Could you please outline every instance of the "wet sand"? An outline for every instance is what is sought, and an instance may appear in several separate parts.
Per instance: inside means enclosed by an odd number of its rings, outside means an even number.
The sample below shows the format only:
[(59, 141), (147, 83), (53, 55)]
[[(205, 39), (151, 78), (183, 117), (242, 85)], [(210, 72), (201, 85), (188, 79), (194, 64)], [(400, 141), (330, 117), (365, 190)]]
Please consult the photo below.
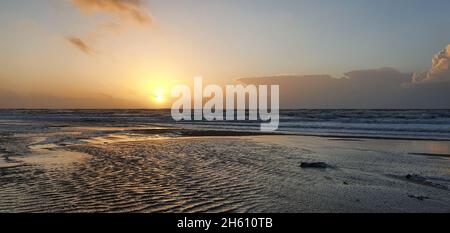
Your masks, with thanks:
[[(69, 127), (65, 128), (57, 127), (44, 133), (5, 134), (1, 136), (0, 183), (0, 212), (450, 212), (450, 159), (445, 156), (427, 156), (431, 154), (449, 154), (450, 143), (443, 141), (356, 139), (287, 135), (266, 135), (188, 131), (159, 128), (133, 129), (121, 128)], [(299, 164), (321, 162), (327, 164), (327, 168), (302, 168)]]

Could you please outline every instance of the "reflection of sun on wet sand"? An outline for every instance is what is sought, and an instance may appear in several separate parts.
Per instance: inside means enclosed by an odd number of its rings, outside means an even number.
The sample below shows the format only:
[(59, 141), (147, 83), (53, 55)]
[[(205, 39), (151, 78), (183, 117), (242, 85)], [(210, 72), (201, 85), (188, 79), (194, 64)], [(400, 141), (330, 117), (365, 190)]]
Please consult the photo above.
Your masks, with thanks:
[[(37, 212), (272, 212), (450, 212), (450, 178), (448, 169), (450, 162), (446, 157), (420, 155), (420, 153), (434, 153), (430, 148), (445, 148), (450, 142), (403, 140), (373, 140), (369, 139), (351, 140), (346, 139), (285, 135), (259, 135), (247, 132), (184, 130), (169, 128), (85, 128), (66, 128), (66, 132), (38, 134), (44, 144), (40, 145), (31, 139), (32, 146), (28, 146), (29, 154), (13, 155), (10, 147), (10, 156), (18, 166), (0, 167), (0, 211)], [(301, 163), (310, 165), (325, 164), (320, 167), (310, 166), (305, 168)], [(31, 136), (24, 135), (14, 139), (19, 141)]]

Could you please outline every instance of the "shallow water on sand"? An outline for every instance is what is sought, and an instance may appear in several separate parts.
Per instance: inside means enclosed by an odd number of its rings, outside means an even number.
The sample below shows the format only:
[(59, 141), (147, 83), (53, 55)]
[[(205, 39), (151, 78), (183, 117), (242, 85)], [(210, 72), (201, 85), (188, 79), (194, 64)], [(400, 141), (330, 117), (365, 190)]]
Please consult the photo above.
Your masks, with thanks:
[[(172, 129), (166, 130), (157, 127), (141, 129), (97, 127), (70, 128), (54, 126), (44, 130), (1, 135), (0, 143), (2, 158), (0, 165), (0, 212), (450, 212), (450, 159), (445, 156), (450, 143), (435, 141), (365, 140), (278, 135), (274, 136), (221, 137), (179, 137)], [(324, 169), (304, 169), (299, 166), (302, 162), (320, 162), (326, 162), (331, 167)], [(417, 174), (418, 179), (406, 179), (407, 174)]]
[[(79, 152), (94, 155), (84, 158), (80, 157), (70, 165), (63, 163), (58, 166), (47, 166), (61, 159), (41, 156), (32, 156), (19, 166), (3, 168), (1, 172), (0, 211), (37, 212), (122, 212), (126, 211), (153, 212), (213, 212), (234, 211), (238, 212), (261, 211), (270, 204), (262, 183), (274, 178), (271, 173), (280, 173), (287, 161), (283, 156), (255, 156), (255, 147), (262, 152), (269, 152), (276, 149), (272, 147), (266, 147), (252, 143), (245, 139), (221, 139), (219, 144), (217, 139), (196, 139), (192, 138), (125, 142), (102, 145), (91, 145), (69, 146), (70, 151), (78, 151), (60, 155), (70, 157)], [(243, 142), (247, 147), (238, 150)]]

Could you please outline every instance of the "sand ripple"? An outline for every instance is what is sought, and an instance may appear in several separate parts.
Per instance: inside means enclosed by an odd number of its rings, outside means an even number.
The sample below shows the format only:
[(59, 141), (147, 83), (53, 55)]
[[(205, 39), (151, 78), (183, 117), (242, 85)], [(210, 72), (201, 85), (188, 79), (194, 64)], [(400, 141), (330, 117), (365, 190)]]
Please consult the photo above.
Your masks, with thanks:
[(268, 187), (274, 188), (284, 177), (289, 176), (290, 168), (298, 170), (294, 154), (298, 156), (299, 151), (281, 151), (286, 149), (240, 139), (223, 139), (204, 138), (200, 139), (174, 139), (119, 143), (104, 145), (86, 145), (69, 147), (70, 150), (86, 153), (92, 155), (88, 159), (77, 162), (71, 166), (51, 167), (25, 163), (19, 166), (0, 169), (0, 212), (170, 212), (259, 212), (272, 205), (274, 192), (269, 192)]

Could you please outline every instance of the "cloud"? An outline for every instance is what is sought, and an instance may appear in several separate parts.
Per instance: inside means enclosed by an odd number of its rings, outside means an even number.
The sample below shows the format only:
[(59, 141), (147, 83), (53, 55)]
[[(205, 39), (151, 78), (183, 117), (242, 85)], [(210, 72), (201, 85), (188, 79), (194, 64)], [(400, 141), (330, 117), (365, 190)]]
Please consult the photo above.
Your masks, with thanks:
[(449, 82), (450, 80), (450, 44), (433, 57), (432, 62), (432, 68), (427, 72), (420, 74), (414, 74), (413, 79), (414, 82)]
[[(92, 44), (86, 42), (86, 39), (80, 39), (83, 38), (88, 38), (88, 42), (94, 42), (106, 36), (117, 35), (121, 33), (124, 28), (124, 24), (129, 24), (130, 22), (134, 24), (146, 26), (153, 26), (153, 21), (150, 15), (148, 8), (143, 4), (143, 0), (70, 0), (71, 3), (78, 9), (86, 13), (90, 14), (98, 12), (114, 16), (119, 19), (100, 20), (94, 29), (86, 35), (73, 37), (66, 37), (67, 40), (74, 46), (86, 54), (91, 55), (93, 54)], [(97, 17), (93, 20), (99, 20)]]
[(66, 40), (73, 46), (82, 52), (88, 55), (93, 55), (94, 53), (93, 49), (84, 41), (80, 38), (76, 37), (66, 37)]
[(73, 4), (80, 9), (88, 13), (99, 12), (108, 14), (132, 21), (144, 25), (152, 23), (152, 19), (148, 10), (144, 5), (141, 0), (72, 0)]
[(327, 75), (311, 75), (297, 76), (293, 75), (244, 78), (237, 80), (246, 84), (265, 85), (280, 85), (280, 99), (282, 108), (313, 108), (322, 109), (327, 108), (338, 109), (342, 108), (346, 109), (351, 108), (357, 109), (388, 108), (404, 109), (409, 108), (450, 108), (450, 82), (446, 83), (413, 83), (411, 80), (411, 74), (401, 72), (392, 68), (381, 68), (379, 69), (355, 70), (347, 72), (343, 78), (338, 78)]
[(410, 74), (405, 74), (393, 68), (389, 67), (385, 67), (378, 69), (360, 70), (356, 70), (345, 73), (344, 75), (350, 79), (354, 81), (362, 81), (368, 83), (394, 83), (392, 84), (407, 82), (411, 76)]
[(392, 108), (397, 108), (401, 109), (410, 108), (437, 108), (446, 109), (450, 108), (450, 66), (450, 44), (446, 48), (434, 56), (431, 69), (423, 74), (410, 74), (401, 72), (393, 68), (388, 67), (377, 69), (355, 70), (345, 73), (343, 78), (337, 78), (329, 75), (283, 76), (272, 76), (264, 77), (244, 78), (237, 80), (246, 84), (267, 85), (280, 85), (280, 99), (282, 108)]
[(146, 104), (132, 99), (124, 99), (101, 93), (94, 93), (87, 91), (83, 92), (83, 94), (77, 97), (73, 96), (68, 96), (60, 93), (58, 94), (53, 94), (38, 92), (19, 92), (3, 89), (0, 88), (0, 109), (5, 108), (39, 108), (62, 109), (74, 109), (78, 108), (85, 109), (95, 109), (99, 108), (116, 109), (143, 108), (148, 107)]

